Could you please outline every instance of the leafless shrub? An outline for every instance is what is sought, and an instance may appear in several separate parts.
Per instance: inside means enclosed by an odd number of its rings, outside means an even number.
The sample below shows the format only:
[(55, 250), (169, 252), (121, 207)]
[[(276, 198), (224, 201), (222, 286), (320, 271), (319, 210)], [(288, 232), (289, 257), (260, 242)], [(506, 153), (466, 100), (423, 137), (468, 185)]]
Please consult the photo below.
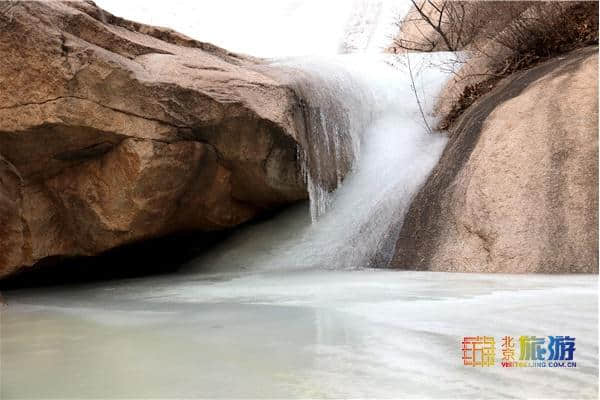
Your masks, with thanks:
[(472, 83), (465, 86), (462, 95), (453, 105), (451, 112), (445, 115), (440, 127), (448, 127), (471, 104), (482, 94), (490, 90), (499, 79), (515, 71), (526, 68), (555, 55), (586, 45), (598, 43), (598, 3), (591, 1), (456, 1), (412, 0), (413, 9), (398, 25), (400, 33), (394, 42), (392, 52), (399, 53), (414, 51), (465, 50), (471, 59), (485, 59), (485, 68), (464, 68), (461, 61), (441, 67), (455, 73), (457, 81), (466, 80)]
[[(503, 30), (497, 33), (492, 32), (487, 34), (487, 39), (495, 42), (510, 50), (510, 57), (494, 60), (495, 73), (504, 75), (529, 66), (539, 61), (581, 46), (598, 43), (598, 6), (596, 2), (580, 2), (558, 1), (556, 2), (534, 2), (525, 11), (515, 15), (510, 24)], [(494, 54), (489, 55), (494, 59)]]
[(411, 0), (413, 7), (407, 16), (396, 22), (401, 34), (395, 39), (394, 48), (396, 53), (400, 50), (417, 51), (429, 51), (446, 50), (455, 51), (464, 49), (490, 31), (498, 31), (512, 19), (517, 14), (527, 8), (529, 2), (481, 1), (449, 1), (427, 0)]

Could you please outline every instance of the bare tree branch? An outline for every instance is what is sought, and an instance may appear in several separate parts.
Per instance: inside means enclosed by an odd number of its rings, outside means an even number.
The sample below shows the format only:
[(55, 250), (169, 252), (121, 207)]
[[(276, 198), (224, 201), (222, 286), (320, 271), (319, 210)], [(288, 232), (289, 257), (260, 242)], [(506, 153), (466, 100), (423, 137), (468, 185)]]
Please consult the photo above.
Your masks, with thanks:
[[(456, 50), (448, 38), (445, 32), (441, 28), (442, 12), (440, 12), (440, 16), (439, 23), (435, 24), (423, 10), (423, 7), (427, 4), (425, 1), (419, 9), (415, 0), (411, 0), (411, 2), (414, 6), (424, 21), (432, 27), (442, 38), (448, 49), (448, 50), (452, 51)], [(443, 3), (446, 4), (446, 2)]]
[(427, 121), (421, 102), (419, 98), (414, 79), (414, 77), (410, 60), (410, 55), (407, 51), (406, 55), (407, 63), (409, 74), (411, 81), (411, 88), (415, 96), (416, 101), (418, 105), (419, 109), (427, 130), (429, 134), (432, 134), (432, 131)]

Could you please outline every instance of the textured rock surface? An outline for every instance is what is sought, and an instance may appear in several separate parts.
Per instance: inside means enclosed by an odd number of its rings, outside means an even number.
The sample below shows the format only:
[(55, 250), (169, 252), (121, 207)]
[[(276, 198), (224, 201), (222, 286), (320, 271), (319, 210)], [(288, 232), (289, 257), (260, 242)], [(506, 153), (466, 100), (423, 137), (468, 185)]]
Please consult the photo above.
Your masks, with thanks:
[(114, 17), (88, 2), (0, 2), (0, 178), (0, 277), (50, 256), (92, 255), (123, 244), (186, 230), (213, 230), (235, 226), (269, 209), (307, 197), (297, 164), (296, 149), (299, 114), (296, 98), (289, 88), (265, 74), (261, 61), (234, 54), (165, 29), (146, 26)]
[(402, 268), (468, 272), (539, 272), (543, 273), (598, 272), (598, 47), (590, 47), (552, 60), (528, 71), (516, 74), (502, 81), (497, 88), (470, 107), (458, 122), (440, 162), (414, 201), (404, 223), (392, 265)]

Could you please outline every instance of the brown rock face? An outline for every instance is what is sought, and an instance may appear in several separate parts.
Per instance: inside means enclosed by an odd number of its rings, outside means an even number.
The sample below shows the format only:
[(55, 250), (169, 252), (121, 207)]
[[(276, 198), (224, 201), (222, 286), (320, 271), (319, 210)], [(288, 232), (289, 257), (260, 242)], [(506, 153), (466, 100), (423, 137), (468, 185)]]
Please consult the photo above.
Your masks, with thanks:
[(296, 148), (298, 133), (299, 110), (293, 90), (263, 72), (267, 67), (256, 60), (187, 38), (170, 30), (142, 25), (112, 16), (89, 2), (6, 2), (0, 4), (0, 188), (0, 277), (51, 256), (91, 255), (132, 242), (186, 230), (214, 230), (236, 226), (269, 209), (308, 197), (297, 163)]
[(404, 222), (393, 265), (405, 269), (470, 272), (539, 272), (543, 273), (598, 272), (598, 47), (590, 47), (555, 59), (530, 70), (516, 74), (502, 81), (497, 88), (470, 107), (458, 122), (440, 162), (414, 201)]

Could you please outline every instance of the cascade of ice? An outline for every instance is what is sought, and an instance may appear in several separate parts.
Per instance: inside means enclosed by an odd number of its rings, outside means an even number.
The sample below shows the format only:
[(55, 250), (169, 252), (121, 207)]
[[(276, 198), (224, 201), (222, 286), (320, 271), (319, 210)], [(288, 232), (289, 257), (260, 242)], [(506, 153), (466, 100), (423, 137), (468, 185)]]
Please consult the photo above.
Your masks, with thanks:
[[(99, 4), (120, 15), (153, 24), (173, 27), (195, 38), (214, 43), (234, 51), (270, 58), (266, 73), (274, 73), (297, 92), (303, 111), (299, 155), (309, 193), (312, 224), (294, 243), (286, 245), (275, 258), (292, 267), (327, 265), (333, 267), (356, 267), (385, 264), (393, 249), (396, 235), (411, 199), (435, 164), (445, 144), (444, 138), (436, 134), (429, 134), (415, 98), (418, 92), (426, 114), (431, 110), (434, 97), (447, 77), (439, 68), (425, 66), (449, 58), (449, 54), (427, 55), (411, 55), (414, 73), (412, 79), (405, 66), (393, 62), (393, 56), (381, 54), (393, 35), (394, 20), (407, 11), (410, 3), (392, 0), (256, 0), (251, 2), (223, 0), (208, 5), (186, 0), (175, 9), (166, 8), (159, 14), (155, 6), (136, 0), (129, 1), (101, 0)], [(253, 263), (269, 267), (270, 261), (257, 256)], [(176, 11), (185, 6), (185, 14)]]

